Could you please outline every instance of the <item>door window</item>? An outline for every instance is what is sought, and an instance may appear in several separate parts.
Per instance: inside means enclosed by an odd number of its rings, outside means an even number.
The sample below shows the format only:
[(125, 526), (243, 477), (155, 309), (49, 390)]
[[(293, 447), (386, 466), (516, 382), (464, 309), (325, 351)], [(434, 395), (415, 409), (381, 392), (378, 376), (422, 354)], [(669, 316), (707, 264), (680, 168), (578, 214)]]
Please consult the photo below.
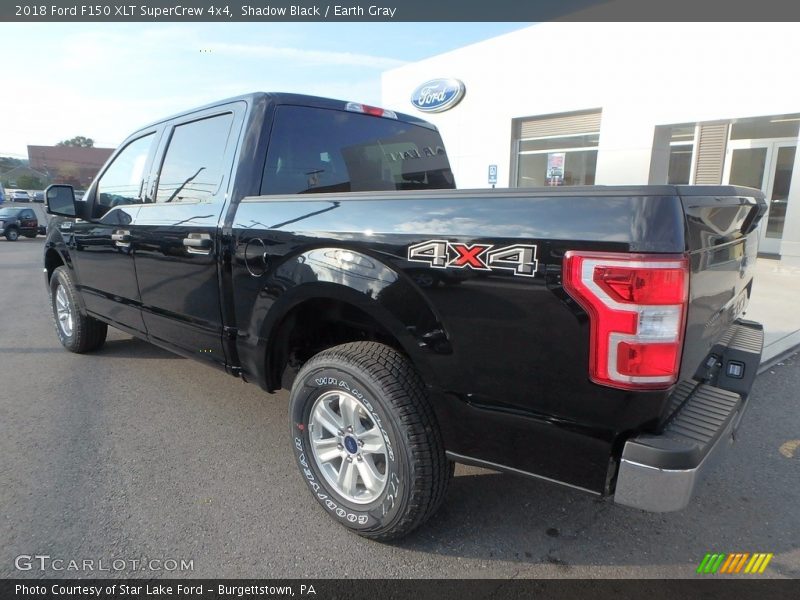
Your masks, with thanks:
[(226, 174), (223, 169), (225, 155), (229, 144), (234, 143), (231, 139), (231, 130), (234, 116), (231, 112), (183, 124), (175, 127), (161, 168), (155, 202), (167, 203), (188, 202), (209, 202), (223, 190), (223, 184)]
[(99, 179), (96, 193), (95, 216), (100, 217), (111, 208), (121, 205), (141, 203), (141, 198), (145, 173), (145, 168), (155, 136), (148, 134), (129, 143), (117, 156)]

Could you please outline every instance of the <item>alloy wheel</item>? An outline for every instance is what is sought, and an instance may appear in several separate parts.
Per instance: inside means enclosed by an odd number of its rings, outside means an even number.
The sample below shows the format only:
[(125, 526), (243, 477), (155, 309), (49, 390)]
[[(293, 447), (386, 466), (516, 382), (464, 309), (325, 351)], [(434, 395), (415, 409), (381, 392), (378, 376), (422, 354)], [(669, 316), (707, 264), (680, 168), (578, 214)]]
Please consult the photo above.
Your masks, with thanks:
[(359, 504), (369, 503), (379, 498), (386, 485), (387, 477), (387, 448), (383, 433), (366, 407), (350, 393), (336, 390), (324, 393), (315, 402), (311, 410), (309, 431), (313, 458), (327, 482), (346, 500)]

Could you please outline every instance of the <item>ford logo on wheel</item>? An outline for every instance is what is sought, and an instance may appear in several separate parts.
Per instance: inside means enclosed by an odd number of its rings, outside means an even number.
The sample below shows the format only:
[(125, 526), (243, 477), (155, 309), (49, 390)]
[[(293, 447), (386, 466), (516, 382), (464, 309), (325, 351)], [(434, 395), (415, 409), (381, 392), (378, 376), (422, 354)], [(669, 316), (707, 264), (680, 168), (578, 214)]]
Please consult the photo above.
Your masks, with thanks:
[(459, 79), (436, 79), (425, 82), (416, 88), (412, 94), (411, 101), (415, 108), (423, 112), (442, 112), (450, 109), (460, 102), (464, 95), (465, 91), (465, 86)]

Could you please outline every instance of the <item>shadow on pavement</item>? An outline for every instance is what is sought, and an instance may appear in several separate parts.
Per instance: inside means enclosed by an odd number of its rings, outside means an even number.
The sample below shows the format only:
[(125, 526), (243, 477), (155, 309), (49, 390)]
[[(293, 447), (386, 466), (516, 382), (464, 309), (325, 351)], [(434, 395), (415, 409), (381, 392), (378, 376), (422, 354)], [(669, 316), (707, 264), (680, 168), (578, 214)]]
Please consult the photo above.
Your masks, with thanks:
[(424, 527), (394, 545), (407, 550), (473, 559), (499, 560), (523, 564), (554, 564), (566, 574), (574, 567), (577, 573), (586, 573), (585, 567), (661, 566), (667, 577), (691, 577), (706, 552), (763, 552), (776, 554), (768, 569), (773, 576), (800, 577), (798, 562), (800, 514), (797, 510), (797, 456), (790, 458), (780, 451), (785, 440), (800, 437), (798, 414), (791, 391), (800, 379), (800, 363), (789, 359), (778, 374), (758, 376), (750, 400), (751, 406), (737, 436), (737, 442), (698, 486), (687, 510), (670, 513), (649, 513), (616, 505), (612, 501), (545, 482), (458, 465), (444, 507)]

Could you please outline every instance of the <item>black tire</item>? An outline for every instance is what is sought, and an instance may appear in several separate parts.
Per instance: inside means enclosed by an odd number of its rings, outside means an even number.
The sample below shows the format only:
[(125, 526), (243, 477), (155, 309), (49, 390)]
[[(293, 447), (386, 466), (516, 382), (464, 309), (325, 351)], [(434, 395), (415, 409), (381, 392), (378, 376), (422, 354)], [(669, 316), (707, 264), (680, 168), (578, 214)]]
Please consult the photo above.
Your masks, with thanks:
[(6, 237), (8, 241), (17, 241), (19, 236), (18, 230), (16, 228), (12, 227), (5, 231), (5, 237)]
[[(107, 334), (107, 324), (84, 314), (80, 297), (75, 288), (70, 271), (66, 266), (60, 266), (54, 270), (50, 280), (50, 296), (55, 328), (61, 344), (68, 350), (77, 353), (84, 353), (98, 349), (104, 344)], [(58, 301), (57, 297), (59, 288), (63, 289), (67, 307), (66, 310), (71, 317), (70, 327), (60, 324)]]
[[(445, 456), (441, 435), (421, 379), (407, 358), (389, 346), (372, 342), (356, 342), (333, 347), (316, 355), (304, 365), (296, 377), (290, 396), (290, 428), (293, 448), (301, 472), (313, 495), (331, 517), (347, 528), (364, 537), (386, 541), (404, 536), (431, 518), (444, 499), (454, 466)], [(320, 468), (311, 439), (313, 427), (310, 413), (319, 400), (344, 391), (358, 399), (364, 420), (381, 431), (387, 452), (383, 465), (384, 489), (369, 503), (356, 503), (344, 496), (327, 480)]]
[(31, 234), (25, 234), (25, 238), (26, 237), (30, 239), (35, 239), (37, 236), (36, 232)]

